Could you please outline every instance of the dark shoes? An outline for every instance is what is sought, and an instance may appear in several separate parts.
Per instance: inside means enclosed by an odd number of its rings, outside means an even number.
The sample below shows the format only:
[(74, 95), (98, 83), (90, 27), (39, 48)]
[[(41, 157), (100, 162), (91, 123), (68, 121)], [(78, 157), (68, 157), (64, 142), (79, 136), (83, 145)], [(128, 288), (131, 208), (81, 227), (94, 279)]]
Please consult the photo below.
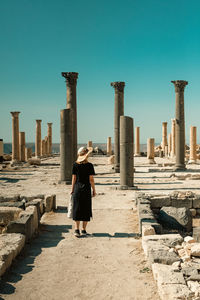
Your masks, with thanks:
[(86, 236), (87, 234), (86, 230), (82, 230), (81, 233), (82, 236)]
[(74, 235), (77, 237), (80, 237), (80, 233), (79, 229), (77, 229), (74, 231)]

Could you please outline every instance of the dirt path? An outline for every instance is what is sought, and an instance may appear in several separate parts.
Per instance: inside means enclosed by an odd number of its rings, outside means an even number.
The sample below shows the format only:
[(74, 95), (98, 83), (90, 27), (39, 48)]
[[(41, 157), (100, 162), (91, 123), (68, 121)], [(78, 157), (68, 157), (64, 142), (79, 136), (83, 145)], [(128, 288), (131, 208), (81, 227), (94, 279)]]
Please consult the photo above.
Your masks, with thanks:
[[(151, 272), (147, 272), (144, 256), (141, 247), (141, 240), (137, 238), (138, 230), (137, 215), (133, 200), (133, 191), (121, 191), (113, 189), (119, 181), (119, 177), (111, 172), (110, 166), (105, 166), (105, 159), (91, 159), (95, 164), (95, 169), (97, 173), (96, 179), (98, 196), (93, 199), (93, 218), (88, 227), (88, 231), (92, 235), (85, 238), (77, 238), (73, 236), (73, 222), (66, 217), (66, 196), (70, 188), (62, 185), (52, 185), (58, 176), (59, 170), (57, 166), (45, 176), (46, 167), (38, 169), (38, 173), (46, 182), (40, 184), (40, 193), (48, 191), (57, 193), (57, 203), (60, 207), (56, 213), (47, 214), (43, 217), (40, 235), (27, 247), (23, 256), (19, 257), (9, 272), (3, 279), (1, 290), (1, 299), (32, 300), (40, 300), (93, 299), (151, 299), (155, 300), (159, 299), (154, 281)], [(38, 180), (37, 171), (26, 179), (26, 183), (21, 183), (24, 192), (28, 191), (28, 187), (35, 191), (36, 187), (32, 183)]]

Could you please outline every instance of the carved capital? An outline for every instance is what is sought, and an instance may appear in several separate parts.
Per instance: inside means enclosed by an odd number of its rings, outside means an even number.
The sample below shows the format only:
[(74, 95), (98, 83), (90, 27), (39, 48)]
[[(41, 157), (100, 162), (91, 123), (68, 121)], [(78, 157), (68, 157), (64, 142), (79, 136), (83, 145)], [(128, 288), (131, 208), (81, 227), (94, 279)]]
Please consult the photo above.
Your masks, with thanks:
[(51, 127), (53, 123), (47, 123), (48, 127)]
[(67, 87), (68, 86), (75, 85), (77, 84), (78, 74), (77, 72), (62, 72), (61, 74), (66, 80)]
[(174, 81), (170, 81), (174, 84), (175, 88), (175, 92), (177, 93), (184, 92), (184, 90), (185, 86), (189, 83), (187, 81), (181, 80), (178, 80)]
[(112, 81), (111, 86), (114, 87), (116, 93), (117, 92), (123, 92), (124, 91), (125, 83), (126, 82), (113, 82)]
[(12, 116), (12, 118), (18, 118), (20, 112), (10, 112)]
[(41, 120), (36, 120), (36, 123), (41, 123), (43, 121)]

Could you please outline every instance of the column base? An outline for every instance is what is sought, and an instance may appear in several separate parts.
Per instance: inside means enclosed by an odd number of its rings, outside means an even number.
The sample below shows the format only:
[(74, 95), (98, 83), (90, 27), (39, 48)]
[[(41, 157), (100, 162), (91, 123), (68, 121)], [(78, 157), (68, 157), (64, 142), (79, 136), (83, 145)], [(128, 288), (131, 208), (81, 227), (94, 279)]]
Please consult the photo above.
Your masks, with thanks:
[(155, 160), (153, 159), (148, 159), (148, 163), (151, 164), (156, 164)]
[(115, 173), (120, 173), (120, 167), (116, 166), (114, 167)]
[(71, 185), (72, 184), (71, 180), (60, 180), (59, 179), (58, 184), (68, 185)]
[(116, 188), (119, 190), (136, 190), (139, 188), (136, 186), (130, 186), (124, 185), (120, 185), (120, 186)]
[(140, 153), (136, 153), (135, 155), (134, 153), (134, 157), (141, 157)]
[(179, 172), (184, 171), (186, 170), (186, 169), (185, 165), (175, 165), (175, 168), (174, 166), (173, 171), (181, 171)]

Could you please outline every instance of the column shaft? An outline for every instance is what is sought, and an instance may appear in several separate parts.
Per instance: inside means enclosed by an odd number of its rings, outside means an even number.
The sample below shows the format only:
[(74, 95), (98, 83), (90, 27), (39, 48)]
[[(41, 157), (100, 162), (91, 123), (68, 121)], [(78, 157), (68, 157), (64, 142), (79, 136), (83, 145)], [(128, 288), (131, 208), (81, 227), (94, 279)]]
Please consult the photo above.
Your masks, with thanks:
[(41, 154), (41, 124), (42, 120), (36, 120), (36, 133), (35, 148), (35, 156), (38, 158), (40, 158)]
[(48, 127), (48, 133), (47, 131), (48, 140), (49, 146), (48, 144), (49, 151), (49, 155), (53, 154), (52, 153), (52, 123), (47, 123)]
[(123, 116), (124, 114), (124, 89), (125, 83), (123, 82), (113, 82), (112, 81), (111, 86), (113, 86), (115, 90), (115, 105), (114, 124), (114, 145), (115, 165), (115, 171), (116, 173), (120, 172), (120, 116)]
[(72, 125), (73, 127), (72, 120), (72, 113), (71, 109), (63, 109), (62, 111), (61, 109), (60, 120), (60, 182), (64, 182), (67, 184), (71, 184), (72, 174), (72, 166), (74, 159), (74, 155), (73, 151), (74, 149), (72, 143)]
[(125, 116), (121, 116), (120, 119), (120, 184), (123, 189), (130, 187), (133, 187), (133, 119), (129, 117)]
[(171, 156), (172, 146), (172, 135), (170, 132), (168, 135), (168, 155)]
[(185, 86), (189, 83), (186, 81), (178, 80), (176, 81), (172, 81), (175, 87), (176, 99), (176, 162), (175, 169), (178, 170), (184, 170), (185, 168), (185, 127), (184, 106), (184, 90)]
[(171, 157), (175, 157), (176, 153), (175, 144), (175, 138), (176, 134), (175, 136), (176, 128), (175, 129), (176, 125), (176, 120), (174, 119), (170, 120), (172, 121), (171, 136), (172, 134), (172, 144), (171, 148), (172, 146), (171, 153)]
[(148, 138), (147, 141), (147, 154), (148, 162), (151, 164), (155, 164), (155, 160), (154, 159), (155, 155), (154, 152), (155, 142), (154, 138)]
[(25, 161), (29, 161), (27, 160), (32, 157), (32, 149), (30, 148), (25, 148)]
[(167, 146), (167, 122), (163, 122), (162, 125), (162, 149), (165, 153), (165, 146)]
[(191, 126), (190, 129), (190, 156), (189, 163), (196, 163), (197, 156), (196, 152), (197, 140), (197, 128), (195, 126)]
[(12, 161), (19, 161), (19, 113), (21, 112), (11, 112), (12, 116)]
[(112, 146), (111, 137), (108, 137), (107, 140), (107, 155), (110, 155), (108, 156), (112, 155)]
[(93, 147), (93, 145), (92, 141), (88, 141), (87, 146), (88, 147)]
[(135, 152), (134, 156), (140, 156), (140, 127), (136, 127), (135, 130)]
[(19, 150), (20, 157), (20, 161), (24, 162), (25, 160), (25, 132), (20, 132), (19, 135), (19, 146), (20, 152)]

